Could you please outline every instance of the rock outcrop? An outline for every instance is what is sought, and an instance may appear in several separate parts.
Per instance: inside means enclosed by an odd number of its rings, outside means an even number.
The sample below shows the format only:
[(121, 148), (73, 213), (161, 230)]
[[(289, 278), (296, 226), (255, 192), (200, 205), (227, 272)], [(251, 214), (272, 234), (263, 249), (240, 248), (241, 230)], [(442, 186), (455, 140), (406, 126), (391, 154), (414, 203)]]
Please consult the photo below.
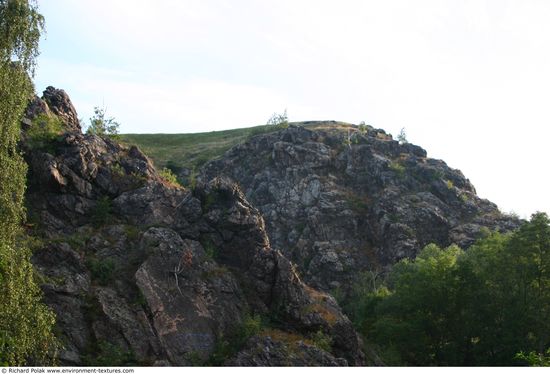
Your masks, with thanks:
[(203, 169), (203, 181), (223, 175), (236, 182), (245, 193), (248, 201), (258, 208), (265, 220), (268, 234), (272, 245), (298, 266), (298, 270), (311, 285), (345, 295), (363, 272), (371, 272), (375, 277), (403, 257), (413, 258), (422, 247), (433, 242), (445, 247), (453, 242), (467, 249), (482, 233), (484, 229), (507, 231), (518, 226), (518, 220), (501, 214), (493, 203), (477, 197), (474, 187), (460, 171), (450, 168), (442, 161), (428, 158), (425, 150), (410, 143), (400, 144), (382, 130), (329, 122), (313, 122), (289, 126), (287, 129), (253, 137), (246, 142), (231, 149), (221, 159), (210, 162)]
[[(42, 279), (45, 301), (57, 314), (57, 334), (63, 346), (59, 358), (62, 365), (102, 364), (108, 356), (108, 365), (188, 365), (192, 364), (330, 366), (381, 364), (372, 353), (365, 357), (363, 343), (333, 296), (324, 291), (339, 292), (343, 298), (364, 271), (377, 275), (403, 257), (412, 257), (427, 243), (470, 245), (486, 229), (512, 230), (519, 222), (500, 213), (494, 204), (478, 198), (472, 185), (458, 170), (451, 169), (442, 161), (429, 159), (423, 149), (411, 144), (399, 144), (381, 130), (333, 123), (305, 124), (251, 138), (204, 167), (197, 186), (190, 190), (164, 180), (147, 157), (137, 147), (122, 145), (110, 138), (83, 134), (74, 108), (65, 92), (48, 86), (42, 99), (34, 97), (27, 110), (23, 128), (33, 136), (23, 136), (21, 147), (29, 166), (27, 198), (30, 233), (42, 241), (32, 259)], [(64, 132), (33, 140), (36, 118), (57, 118), (63, 123)], [(242, 339), (248, 320), (265, 321)]]
[(49, 116), (52, 114), (56, 115), (64, 124), (67, 130), (73, 132), (81, 132), (81, 126), (77, 113), (67, 93), (63, 90), (48, 86), (44, 92), (42, 98), (35, 96), (30, 102), (26, 110), (25, 116), (26, 120), (25, 123), (30, 125), (30, 121), (34, 120), (38, 115), (42, 114)]
[[(32, 143), (21, 144), (30, 169), (27, 197), (32, 234), (40, 238), (44, 244), (34, 253), (33, 261), (42, 278), (45, 301), (56, 313), (58, 334), (63, 347), (60, 353), (60, 363), (66, 365), (99, 364), (107, 354), (111, 365), (188, 365), (199, 361), (204, 364), (225, 340), (238, 333), (247, 316), (261, 316), (271, 322), (233, 357), (224, 357), (228, 364), (266, 364), (254, 356), (253, 345), (276, 346), (277, 358), (273, 363), (315, 365), (362, 365), (366, 363), (361, 342), (352, 325), (331, 296), (308, 286), (301, 280), (292, 263), (278, 250), (272, 248), (261, 213), (248, 202), (236, 184), (217, 177), (190, 190), (172, 184), (160, 177), (147, 157), (136, 148), (119, 144), (108, 137), (81, 134), (74, 109), (63, 91), (48, 88), (45, 100), (35, 99), (28, 110), (28, 118), (56, 115), (65, 125), (65, 133), (51, 139), (47, 147), (32, 147)], [(317, 347), (309, 337), (327, 336), (330, 346)], [(304, 342), (299, 346), (279, 338), (283, 334), (298, 336)]]

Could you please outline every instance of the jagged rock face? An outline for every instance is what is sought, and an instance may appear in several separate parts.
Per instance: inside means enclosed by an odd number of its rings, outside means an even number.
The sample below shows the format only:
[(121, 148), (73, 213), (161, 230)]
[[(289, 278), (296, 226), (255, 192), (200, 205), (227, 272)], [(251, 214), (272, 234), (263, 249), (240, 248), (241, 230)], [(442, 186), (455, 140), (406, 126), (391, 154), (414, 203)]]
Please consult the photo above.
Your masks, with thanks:
[(47, 103), (38, 96), (34, 95), (33, 99), (28, 104), (23, 117), (29, 120), (33, 120), (40, 115), (43, 114), (50, 116), (52, 113)]
[(493, 203), (478, 198), (473, 187), (460, 171), (449, 168), (443, 161), (427, 158), (426, 150), (411, 144), (400, 144), (382, 131), (371, 128), (361, 132), (357, 127), (317, 122), (315, 127), (291, 126), (284, 130), (254, 137), (230, 150), (221, 159), (210, 162), (203, 169), (202, 179), (208, 180), (216, 176), (226, 176), (238, 183), (245, 193), (248, 200), (258, 208), (265, 220), (271, 244), (297, 265), (300, 272), (309, 283), (325, 290), (348, 290), (360, 273), (367, 270), (378, 272), (402, 258), (415, 256), (422, 247), (433, 242), (443, 246), (453, 243), (468, 248), (479, 236), (484, 226), (492, 230), (511, 230), (519, 224), (517, 220), (502, 215)]
[[(35, 210), (41, 223), (47, 227), (46, 233), (63, 231), (70, 232), (75, 228), (89, 223), (101, 198), (112, 199), (121, 195), (125, 192), (143, 188), (155, 188), (147, 185), (147, 181), (155, 181), (158, 185), (161, 181), (149, 160), (135, 147), (130, 148), (121, 146), (109, 139), (96, 136), (71, 133), (66, 133), (55, 145), (57, 154), (53, 155), (45, 151), (23, 147), (26, 151), (26, 159), (33, 175), (28, 182), (29, 193), (28, 198)], [(162, 203), (157, 202), (150, 214), (163, 215), (161, 208)]]
[(56, 115), (63, 123), (68, 132), (79, 133), (81, 132), (81, 127), (76, 110), (73, 105), (69, 97), (65, 91), (61, 89), (57, 89), (49, 85), (44, 92), (42, 98), (35, 95), (26, 108), (25, 115), (23, 121), (24, 127), (32, 126), (32, 121), (42, 114), (49, 116), (52, 114)]
[(152, 228), (144, 233), (142, 242), (152, 253), (140, 266), (135, 275), (136, 284), (143, 296), (150, 312), (153, 326), (161, 346), (165, 348), (169, 361), (176, 365), (187, 365), (186, 355), (195, 352), (206, 358), (213, 349), (220, 332), (228, 332), (239, 323), (247, 307), (247, 303), (233, 274), (206, 257), (205, 252), (199, 242), (183, 239), (173, 230), (161, 228)]
[[(476, 197), (474, 189), (459, 171), (448, 168), (442, 161), (429, 159), (421, 147), (396, 142), (382, 131), (369, 128), (366, 133), (336, 124), (312, 129), (292, 126), (284, 131), (257, 136), (229, 151), (223, 158), (207, 165), (194, 191), (172, 185), (159, 176), (149, 159), (137, 148), (121, 145), (108, 138), (82, 134), (75, 110), (65, 92), (48, 86), (43, 99), (35, 98), (27, 108), (27, 127), (39, 115), (55, 115), (65, 123), (66, 133), (40, 149), (24, 141), (21, 146), (29, 166), (27, 201), (32, 230), (44, 243), (32, 259), (43, 280), (45, 301), (56, 312), (59, 337), (64, 347), (59, 354), (62, 365), (92, 364), (104, 351), (133, 353), (132, 363), (144, 365), (187, 365), (212, 356), (223, 337), (231, 336), (251, 314), (269, 318), (274, 325), (253, 336), (235, 356), (226, 358), (225, 365), (313, 365), (331, 366), (381, 364), (373, 353), (365, 358), (362, 342), (334, 298), (318, 289), (347, 291), (363, 270), (377, 271), (404, 257), (412, 257), (426, 243), (470, 245), (483, 228), (506, 230), (516, 227), (517, 222), (500, 214), (494, 204)], [(323, 347), (314, 345), (314, 336), (327, 337)]]
[(257, 210), (248, 203), (236, 185), (222, 179), (215, 179), (199, 192), (205, 212), (205, 217), (210, 227), (205, 233), (207, 240), (219, 247), (218, 261), (235, 270), (244, 276), (243, 283), (254, 301), (251, 306), (260, 313), (267, 311), (277, 314), (277, 319), (285, 320), (285, 325), (293, 330), (308, 334), (320, 331), (332, 337), (332, 348), (337, 356), (346, 358), (351, 365), (361, 365), (365, 359), (361, 349), (362, 343), (357, 336), (349, 319), (341, 313), (339, 306), (331, 296), (317, 291), (309, 287), (302, 282), (293, 265), (278, 251), (271, 248), (265, 231), (263, 219)]
[(65, 124), (70, 131), (80, 132), (81, 128), (77, 113), (69, 97), (65, 91), (61, 89), (57, 89), (49, 85), (44, 92), (42, 99), (48, 106), (52, 113), (58, 116)]
[[(308, 345), (301, 347), (306, 365), (359, 365), (366, 364), (361, 341), (333, 298), (304, 284), (292, 265), (281, 252), (271, 247), (262, 216), (247, 200), (235, 183), (219, 179), (200, 185), (193, 191), (169, 184), (159, 176), (148, 159), (137, 148), (120, 145), (108, 138), (82, 134), (67, 125), (69, 131), (46, 149), (34, 149), (22, 143), (29, 169), (28, 205), (34, 232), (45, 244), (33, 254), (33, 262), (42, 276), (46, 303), (56, 312), (60, 340), (64, 347), (60, 353), (61, 364), (70, 365), (90, 364), (105, 351), (133, 353), (133, 362), (143, 365), (188, 365), (195, 359), (206, 360), (215, 350), (219, 339), (239, 328), (246, 315), (257, 314), (276, 317), (277, 330), (306, 337), (318, 332), (330, 337), (332, 354)], [(276, 341), (278, 362), (294, 362), (296, 350), (283, 341)], [(239, 359), (242, 364), (266, 364), (246, 356), (246, 346)]]

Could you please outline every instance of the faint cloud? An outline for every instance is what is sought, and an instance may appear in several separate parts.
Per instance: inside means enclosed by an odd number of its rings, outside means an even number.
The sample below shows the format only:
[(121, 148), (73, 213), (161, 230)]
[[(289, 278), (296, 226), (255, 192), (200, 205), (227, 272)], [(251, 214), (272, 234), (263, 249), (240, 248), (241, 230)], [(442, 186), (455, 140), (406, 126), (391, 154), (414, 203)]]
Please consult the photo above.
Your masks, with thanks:
[(43, 60), (37, 82), (39, 90), (52, 83), (48, 79), (57, 71), (63, 71), (63, 78), (56, 81), (55, 85), (66, 90), (73, 99), (80, 115), (87, 119), (92, 113), (93, 106), (105, 105), (110, 114), (121, 120), (121, 132), (164, 132), (168, 133), (208, 131), (264, 124), (274, 111), (281, 111), (288, 107), (292, 120), (292, 114), (310, 116), (316, 110), (307, 106), (294, 105), (290, 108), (288, 100), (284, 95), (260, 86), (238, 84), (206, 79), (194, 79), (186, 80), (160, 74), (143, 75), (134, 72), (102, 68), (85, 64), (81, 65), (67, 64), (54, 60)]

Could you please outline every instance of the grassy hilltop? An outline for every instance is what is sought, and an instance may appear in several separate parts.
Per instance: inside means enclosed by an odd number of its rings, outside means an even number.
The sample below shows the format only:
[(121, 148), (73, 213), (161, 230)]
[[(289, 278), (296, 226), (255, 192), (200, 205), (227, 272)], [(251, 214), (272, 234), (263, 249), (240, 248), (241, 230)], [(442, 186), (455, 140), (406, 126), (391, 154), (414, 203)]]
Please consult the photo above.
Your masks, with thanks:
[[(221, 156), (229, 149), (255, 135), (268, 133), (280, 130), (284, 126), (268, 125), (261, 125), (252, 127), (210, 132), (179, 134), (122, 134), (121, 137), (124, 142), (137, 145), (142, 150), (151, 158), (158, 169), (168, 167), (175, 171), (182, 168), (187, 168), (192, 172), (197, 170), (206, 162)], [(294, 122), (290, 124), (315, 128), (328, 127), (336, 129), (351, 126), (351, 124), (334, 121), (308, 121), (306, 122)]]

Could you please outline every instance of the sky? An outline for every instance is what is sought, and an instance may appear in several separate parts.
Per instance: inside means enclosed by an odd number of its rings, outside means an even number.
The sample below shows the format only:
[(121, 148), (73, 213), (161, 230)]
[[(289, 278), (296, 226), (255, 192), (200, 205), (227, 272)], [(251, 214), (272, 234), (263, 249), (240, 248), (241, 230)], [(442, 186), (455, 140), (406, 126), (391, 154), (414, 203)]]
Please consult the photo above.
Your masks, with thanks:
[(182, 133), (220, 130), (265, 124), (272, 114), (287, 111), (290, 121), (315, 120), (362, 121), (396, 135), (404, 127), (409, 141), (426, 149), (429, 157), (442, 159), (452, 168), (460, 169), (476, 188), (479, 195), (496, 203), (500, 209), (526, 218), (536, 211), (550, 212), (550, 176), (548, 172), (550, 124), (550, 0), (422, 0), (334, 1), (278, 0), (274, 1), (212, 0), (39, 0), (39, 7), (46, 20), (46, 34), (42, 41), (35, 82), (38, 93), (50, 85), (67, 90), (81, 118), (87, 123), (95, 106), (105, 107), (108, 116), (117, 118), (122, 133)]

